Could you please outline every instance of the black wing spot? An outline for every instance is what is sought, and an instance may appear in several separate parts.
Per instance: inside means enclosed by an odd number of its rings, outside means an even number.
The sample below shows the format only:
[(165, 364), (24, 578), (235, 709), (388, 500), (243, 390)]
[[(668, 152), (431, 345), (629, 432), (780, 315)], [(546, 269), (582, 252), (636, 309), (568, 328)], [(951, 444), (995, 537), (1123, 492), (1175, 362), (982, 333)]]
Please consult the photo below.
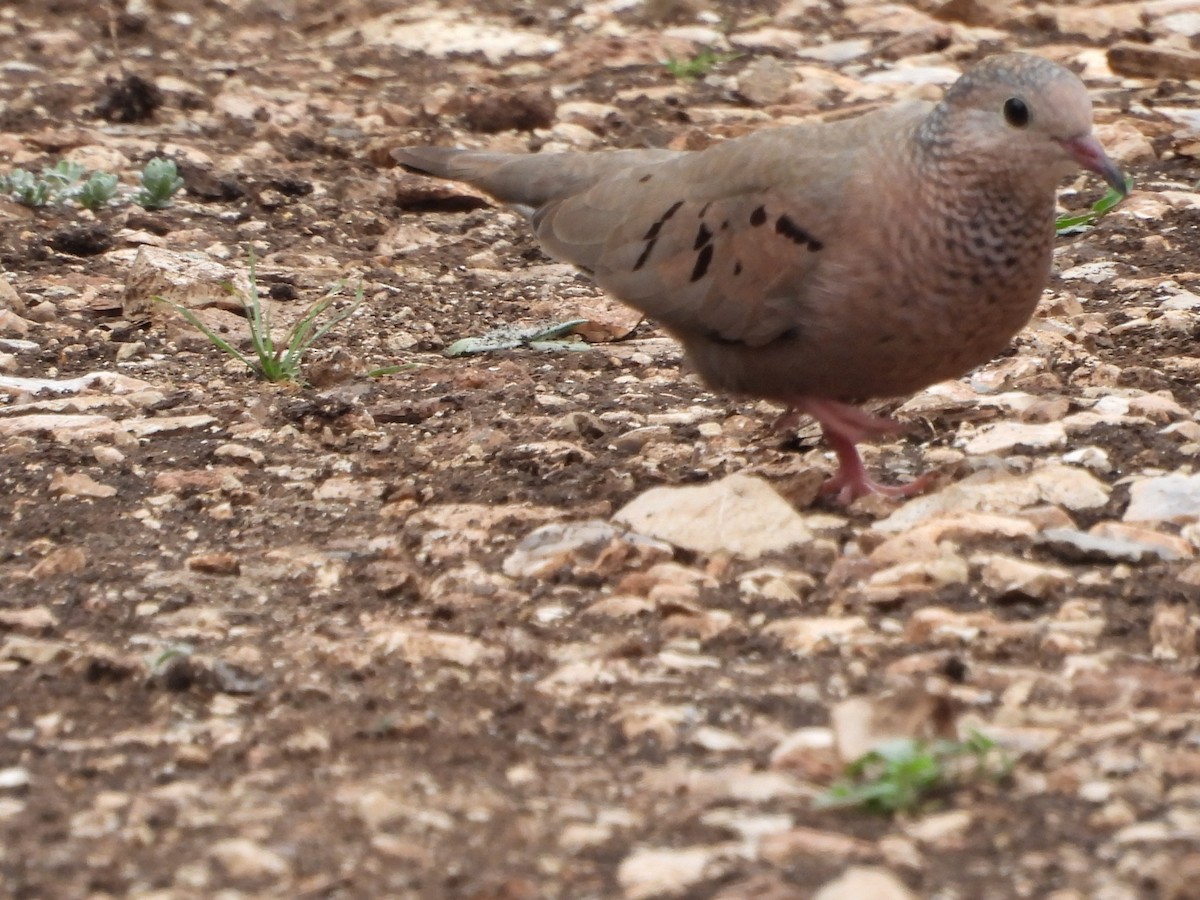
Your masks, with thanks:
[(698, 218), (703, 218), (706, 214), (711, 205), (711, 202), (704, 204), (699, 211)]
[(753, 210), (749, 218), (750, 225), (756, 227), (763, 225), (766, 221), (767, 216), (766, 211), (764, 206), (760, 206)]
[(633, 271), (638, 271), (645, 265), (656, 243), (656, 239), (650, 239), (636, 261), (633, 267)]
[(736, 277), (742, 273), (743, 269), (742, 263), (738, 260), (739, 261), (735, 261), (735, 265), (733, 271), (733, 273)]
[(639, 183), (646, 183), (652, 179), (652, 174), (645, 174), (638, 179)]
[(659, 219), (652, 224), (642, 239), (648, 242), (646, 246), (633, 267), (634, 272), (638, 270), (646, 263), (655, 245), (658, 236), (664, 223), (672, 217), (683, 205), (684, 201), (677, 201), (662, 214)]
[(705, 276), (713, 257), (713, 246), (709, 243), (702, 248), (697, 257), (695, 265), (691, 274), (691, 281), (696, 282)]
[(714, 234), (708, 229), (706, 225), (702, 223), (696, 236), (693, 249), (699, 250), (709, 243)]
[(724, 220), (720, 227), (722, 231), (729, 229), (730, 225), (729, 220)]
[(791, 240), (797, 244), (806, 246), (810, 251), (814, 252), (823, 249), (823, 244), (808, 233), (785, 214), (780, 216), (775, 223), (775, 232)]

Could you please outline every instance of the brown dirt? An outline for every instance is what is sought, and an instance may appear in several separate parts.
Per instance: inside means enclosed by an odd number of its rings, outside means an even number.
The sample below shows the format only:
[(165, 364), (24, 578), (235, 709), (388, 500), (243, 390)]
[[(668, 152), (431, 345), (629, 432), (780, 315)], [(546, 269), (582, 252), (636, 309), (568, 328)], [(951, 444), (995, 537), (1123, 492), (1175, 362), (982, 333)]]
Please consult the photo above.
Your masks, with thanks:
[[(469, 258), (490, 247), (506, 272), (548, 264), (518, 218), (466, 200), (408, 201), (382, 147), (454, 139), (468, 121), (487, 133), (545, 118), (544, 91), (573, 82), (572, 98), (611, 103), (619, 90), (672, 84), (658, 63), (612, 68), (569, 52), (528, 69), (328, 42), (338, 30), (395, 9), (386, 2), (163, 2), (109, 19), (105, 5), (60, 0), (11, 4), (0, 15), (6, 74), (0, 82), (3, 153), (35, 169), (77, 146), (113, 143), (139, 168), (154, 153), (178, 154), (190, 190), (171, 211), (4, 210), (0, 263), (25, 301), (60, 304), (11, 375), (64, 378), (97, 370), (121, 370), (163, 391), (146, 416), (212, 415), (215, 423), (122, 446), (123, 461), (102, 466), (89, 443), (13, 437), (3, 449), (0, 611), (50, 610), (54, 623), (0, 633), (60, 643), (48, 660), (0, 659), (0, 769), (22, 768), (30, 780), (0, 821), (0, 894), (13, 897), (221, 896), (503, 898), (621, 896), (617, 868), (638, 847), (680, 848), (738, 840), (713, 809), (791, 815), (794, 823), (876, 842), (904, 827), (857, 813), (820, 813), (792, 794), (751, 802), (701, 781), (736, 771), (769, 773), (773, 740), (799, 727), (828, 725), (830, 704), (848, 696), (883, 696), (892, 665), (927, 654), (968, 687), (1021, 670), (1049, 724), (1158, 717), (1103, 743), (1117, 777), (1197, 742), (1195, 660), (1157, 660), (1149, 630), (1158, 603), (1197, 605), (1197, 589), (1179, 578), (1185, 563), (1146, 563), (1134, 578), (1108, 579), (1111, 564), (1069, 566), (1107, 623), (1090, 651), (1112, 668), (1089, 683), (1064, 676), (1040, 636), (947, 647), (899, 640), (893, 627), (926, 606), (991, 613), (1012, 624), (1056, 616), (1043, 599), (992, 596), (978, 579), (884, 608), (860, 608), (879, 642), (791, 653), (763, 627), (798, 612), (793, 602), (742, 598), (736, 584), (755, 564), (676, 553), (677, 562), (711, 578), (691, 603), (622, 619), (582, 613), (644, 570), (636, 557), (605, 571), (566, 568), (550, 578), (489, 581), (519, 540), (548, 518), (605, 517), (652, 486), (707, 482), (734, 471), (760, 471), (788, 496), (811, 497), (811, 470), (825, 459), (811, 428), (795, 440), (772, 433), (769, 409), (708, 394), (670, 349), (634, 359), (619, 347), (558, 354), (517, 351), (448, 361), (442, 347), (503, 324), (571, 314), (556, 290), (594, 297), (586, 277), (553, 283), (481, 277)], [(971, 826), (947, 847), (924, 848), (921, 865), (899, 870), (918, 897), (1172, 897), (1169, 872), (1191, 859), (1196, 833), (1128, 854), (1062, 758), (1038, 752), (1020, 759), (1023, 776), (1046, 779), (1041, 793), (978, 782), (944, 797), (944, 808), (970, 810)], [(368, 303), (311, 354), (318, 365), (344, 347), (354, 371), (400, 362), (419, 366), (385, 378), (334, 379), (327, 387), (265, 386), (202, 342), (121, 315), (120, 292), (132, 254), (130, 232), (148, 233), (174, 251), (225, 247), (239, 266), (245, 241), (261, 243), (263, 281), (276, 298), (305, 303), (335, 279), (364, 279)], [(1139, 278), (1200, 271), (1200, 212), (1174, 211), (1160, 221), (1107, 220), (1063, 253), (1069, 260), (1116, 259)], [(782, 862), (733, 853), (679, 897), (752, 896), (809, 897), (847, 861), (805, 854)], [(1163, 356), (1191, 355), (1200, 333), (1147, 330), (1095, 336), (1089, 351), (1122, 369), (1125, 386), (1168, 390), (1188, 410), (1200, 408), (1200, 388), (1158, 365)], [(689, 107), (743, 102), (703, 83), (626, 102), (601, 138), (614, 147), (660, 143), (690, 128)], [(1191, 468), (1195, 458), (1157, 425), (1129, 425), (1089, 434), (1112, 458), (1111, 484), (1132, 472)], [(698, 408), (742, 431), (718, 454), (689, 419), (668, 419), (671, 437), (652, 454), (615, 448), (613, 438), (649, 417)], [(683, 709), (689, 731), (706, 725), (748, 738), (745, 748), (718, 754), (693, 741), (627, 727), (632, 709)], [(419, 111), (430, 90), (472, 84), (532, 92), (514, 105), (434, 119)], [(834, 559), (814, 549), (765, 560), (815, 577), (805, 613), (845, 614), (845, 592), (826, 581)], [(882, 449), (873, 467), (922, 469), (926, 449), (950, 446), (957, 422), (943, 418)], [(379, 637), (403, 625), (464, 639), (483, 660), (380, 650)], [(231, 78), (267, 97), (301, 95), (297, 109), (221, 119), (212, 104)], [(1126, 321), (1127, 293), (1107, 285), (1070, 284), (1108, 328)], [(440, 240), (394, 260), (377, 254), (379, 238), (398, 222), (430, 228)], [(1134, 819), (1153, 819), (1196, 773), (1182, 768), (1127, 804)], [(538, 4), (477, 4), (499, 23), (554, 32), (556, 20)], [(239, 873), (212, 848), (243, 837), (283, 862)], [(613, 671), (581, 687), (547, 686), (567, 661), (592, 659)], [(110, 498), (57, 494), (55, 474), (83, 473), (117, 490)], [(733, 611), (735, 626), (711, 635), (680, 620), (697, 611)], [(993, 543), (981, 548), (1064, 565), (1043, 547)], [(836, 542), (858, 540), (878, 514), (855, 508)], [(1178, 159), (1151, 176), (1190, 183), (1200, 175), (1193, 160)], [(1119, 515), (1128, 491), (1118, 487), (1108, 508), (1075, 517), (1080, 528)], [(313, 499), (330, 478), (347, 478), (357, 491), (349, 501)], [(829, 11), (812, 28), (840, 39), (854, 30)], [(226, 444), (250, 445), (265, 457), (257, 464), (218, 452)], [(674, 649), (715, 665), (665, 666), (659, 654)], [(144, 87), (167, 75), (192, 87), (158, 96)], [(565, 842), (570, 827), (602, 823), (599, 838)], [(1075, 362), (1050, 359), (1047, 370), (1069, 386)], [(590, 415), (578, 435), (563, 437), (567, 413)], [(498, 508), (451, 519), (446, 504)], [(536, 148), (544, 138), (518, 133), (509, 145)], [(1170, 232), (1170, 257), (1146, 237)], [(749, 16), (738, 4), (716, 4), (723, 14)], [(551, 510), (522, 518), (520, 504)], [(633, 337), (660, 336), (644, 322)], [(1099, 893), (1107, 879), (1127, 892)]]

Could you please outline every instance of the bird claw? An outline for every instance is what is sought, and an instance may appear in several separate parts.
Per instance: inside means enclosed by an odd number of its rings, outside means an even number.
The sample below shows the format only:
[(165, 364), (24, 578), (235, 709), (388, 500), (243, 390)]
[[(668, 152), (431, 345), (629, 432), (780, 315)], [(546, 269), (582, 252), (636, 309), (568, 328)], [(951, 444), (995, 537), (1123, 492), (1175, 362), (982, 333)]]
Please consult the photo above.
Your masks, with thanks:
[(861, 497), (871, 494), (876, 494), (895, 499), (905, 499), (925, 492), (934, 482), (934, 473), (927, 473), (908, 483), (897, 485), (887, 485), (874, 481), (863, 473), (855, 474), (839, 470), (821, 486), (820, 493), (826, 495), (836, 493), (836, 499), (839, 504), (848, 505)]

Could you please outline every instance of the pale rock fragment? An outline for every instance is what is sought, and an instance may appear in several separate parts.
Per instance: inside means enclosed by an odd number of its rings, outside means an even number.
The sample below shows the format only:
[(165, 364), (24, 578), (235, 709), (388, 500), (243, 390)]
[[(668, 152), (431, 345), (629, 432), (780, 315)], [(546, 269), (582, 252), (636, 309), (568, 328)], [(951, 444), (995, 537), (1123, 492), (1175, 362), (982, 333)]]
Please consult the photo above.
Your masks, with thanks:
[(997, 514), (1013, 514), (1027, 508), (1042, 504), (1052, 504), (1071, 510), (1092, 509), (1106, 504), (1110, 489), (1090, 474), (1070, 466), (1051, 464), (1025, 474), (1012, 474), (995, 470), (981, 471), (934, 493), (912, 499), (873, 527), (883, 532), (900, 532), (937, 517), (966, 512), (983, 512)]
[(115, 496), (118, 492), (116, 487), (98, 482), (86, 473), (80, 472), (68, 474), (58, 469), (51, 478), (50, 485), (50, 492), (70, 497), (106, 499)]
[(1068, 569), (1025, 560), (1001, 554), (988, 554), (972, 556), (972, 564), (979, 567), (981, 581), (995, 597), (1016, 594), (1035, 599), (1046, 600), (1075, 582), (1075, 577)]
[(574, 522), (552, 523), (539, 527), (524, 538), (502, 564), (504, 574), (514, 578), (528, 577), (545, 578), (564, 567), (608, 574), (627, 564), (668, 559), (674, 554), (669, 544), (621, 529), (601, 520), (584, 520)]
[(1200, 653), (1200, 645), (1197, 640), (1199, 621), (1185, 604), (1176, 604), (1161, 602), (1156, 604), (1149, 631), (1152, 648), (1152, 655), (1155, 659), (1177, 661), (1193, 664)]
[(708, 554), (724, 552), (751, 559), (812, 541), (813, 533), (802, 516), (763, 480), (752, 476), (734, 474), (712, 483), (695, 486), (654, 488), (636, 498), (616, 513), (613, 520), (639, 532), (689, 550)]
[(227, 876), (238, 881), (252, 881), (283, 878), (291, 873), (291, 866), (284, 857), (257, 842), (243, 838), (231, 838), (216, 842), (210, 848), (209, 853), (212, 858), (224, 871)]
[(697, 846), (680, 849), (658, 848), (637, 849), (623, 859), (617, 870), (617, 880), (625, 900), (649, 900), (684, 895), (690, 887), (721, 873), (717, 862), (732, 850), (731, 846)]
[(1130, 501), (1122, 519), (1127, 522), (1164, 522), (1185, 523), (1200, 520), (1200, 475), (1170, 474), (1135, 479), (1130, 486)]
[(1158, 558), (1167, 561), (1190, 559), (1195, 556), (1195, 550), (1190, 542), (1184, 537), (1166, 533), (1147, 527), (1109, 521), (1096, 523), (1089, 533), (1099, 536), (1141, 545)]
[(819, 860), (825, 863), (832, 861), (842, 863), (869, 859), (875, 855), (875, 848), (873, 843), (846, 834), (806, 827), (798, 827), (779, 833), (766, 836), (760, 843), (759, 852), (763, 859), (777, 866), (791, 866), (802, 864), (804, 860)]
[(904, 828), (904, 833), (932, 850), (947, 852), (962, 848), (967, 834), (976, 819), (969, 810), (952, 810), (944, 812), (927, 815), (913, 821)]
[(842, 617), (796, 617), (781, 619), (771, 623), (764, 629), (764, 633), (779, 639), (785, 649), (800, 654), (813, 653), (832, 645), (834, 646), (845, 643), (860, 635), (865, 634), (870, 630), (866, 620), (860, 616)]
[(771, 567), (764, 567), (748, 571), (739, 578), (738, 583), (739, 596), (745, 602), (764, 600), (773, 602), (794, 603), (804, 599), (816, 586), (816, 582), (812, 575), (804, 571)]
[(917, 895), (910, 891), (900, 878), (887, 869), (875, 867), (853, 867), (846, 871), (836, 879), (825, 884), (813, 896), (813, 900), (894, 900), (917, 900)]
[(975, 455), (1002, 454), (1019, 447), (1034, 449), (1047, 449), (1065, 446), (1067, 438), (1062, 422), (1029, 423), (1008, 421), (985, 425), (966, 441), (963, 446), (966, 452)]

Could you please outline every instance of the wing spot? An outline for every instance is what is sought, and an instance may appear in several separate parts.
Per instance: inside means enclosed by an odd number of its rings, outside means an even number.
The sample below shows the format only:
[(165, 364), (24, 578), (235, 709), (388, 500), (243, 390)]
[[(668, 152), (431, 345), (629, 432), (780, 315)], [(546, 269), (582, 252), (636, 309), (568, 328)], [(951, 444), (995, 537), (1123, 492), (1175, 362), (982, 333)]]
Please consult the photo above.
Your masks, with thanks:
[(697, 256), (696, 262), (691, 275), (690, 281), (695, 282), (704, 277), (708, 269), (713, 257), (713, 246), (709, 244), (703, 247)]
[(708, 229), (706, 225), (702, 223), (697, 233), (693, 248), (695, 250), (699, 250), (707, 245), (713, 236), (713, 232)]
[(706, 214), (708, 210), (711, 205), (711, 202), (704, 204), (699, 211), (698, 218), (703, 218)]
[(764, 206), (760, 206), (753, 210), (749, 218), (750, 225), (756, 227), (763, 225), (766, 221), (767, 217), (766, 211)]
[(735, 261), (735, 265), (733, 271), (733, 275), (737, 276), (741, 274), (743, 270), (742, 262), (741, 264), (741, 260)]
[(645, 174), (638, 179), (639, 183), (646, 183), (652, 179), (652, 174)]
[(633, 271), (638, 271), (645, 265), (656, 243), (656, 239), (652, 238), (648, 242), (636, 261), (633, 267)]
[(808, 233), (785, 214), (780, 216), (775, 222), (775, 232), (784, 236), (799, 245), (805, 245), (811, 253), (823, 249), (823, 244)]

